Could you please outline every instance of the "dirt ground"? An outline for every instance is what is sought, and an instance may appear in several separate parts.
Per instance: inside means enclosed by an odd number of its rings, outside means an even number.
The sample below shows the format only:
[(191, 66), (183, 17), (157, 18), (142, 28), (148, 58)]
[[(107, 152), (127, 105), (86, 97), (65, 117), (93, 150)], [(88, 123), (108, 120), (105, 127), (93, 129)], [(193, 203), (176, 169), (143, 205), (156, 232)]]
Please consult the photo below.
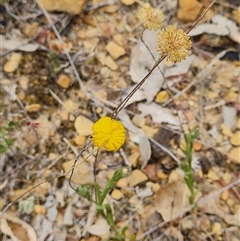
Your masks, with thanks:
[[(125, 240), (193, 241), (197, 240), (210, 241), (216, 240), (229, 241), (240, 241), (240, 181), (239, 177), (240, 165), (240, 66), (239, 57), (240, 31), (240, 10), (238, 1), (224, 1), (218, 0), (189, 34), (192, 44), (191, 51), (186, 59), (178, 63), (163, 60), (143, 85), (131, 98), (117, 117), (124, 125), (127, 133), (124, 145), (116, 152), (96, 148), (92, 143), (92, 126), (99, 118), (110, 115), (133, 88), (151, 69), (159, 55), (156, 49), (158, 31), (146, 30), (136, 15), (145, 2), (133, 0), (104, 1), (99, 0), (85, 1), (74, 0), (68, 1), (19, 1), (1, 0), (0, 5), (1, 63), (0, 118), (0, 193), (1, 229), (0, 240), (5, 241), (79, 241), (118, 240), (109, 224), (97, 211), (98, 207), (78, 194), (72, 187), (91, 184), (95, 181), (103, 189), (115, 171), (122, 169), (127, 175), (120, 179), (107, 195), (105, 201), (111, 208), (117, 229), (127, 228)], [(162, 10), (165, 17), (163, 27), (174, 25), (187, 32), (210, 4), (210, 0), (168, 1), (153, 0), (148, 2), (154, 7)], [(181, 165), (186, 159), (186, 142), (183, 135), (195, 129), (199, 131), (199, 137), (193, 141), (191, 166), (194, 174), (195, 206), (189, 204), (190, 190), (184, 179), (186, 175)]]

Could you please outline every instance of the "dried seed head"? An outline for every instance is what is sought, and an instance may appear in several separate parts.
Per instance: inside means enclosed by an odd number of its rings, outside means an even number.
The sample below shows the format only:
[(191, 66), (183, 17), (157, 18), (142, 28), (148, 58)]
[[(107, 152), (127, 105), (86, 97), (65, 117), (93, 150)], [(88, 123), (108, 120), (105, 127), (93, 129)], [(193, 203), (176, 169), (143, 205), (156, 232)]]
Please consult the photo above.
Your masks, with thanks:
[(137, 17), (143, 24), (146, 29), (152, 30), (156, 30), (160, 28), (161, 28), (162, 24), (164, 20), (164, 16), (161, 10), (156, 8), (152, 8), (150, 4), (146, 2), (145, 6), (140, 9), (137, 15)]
[(174, 25), (170, 25), (158, 32), (158, 44), (157, 49), (160, 53), (161, 57), (167, 56), (166, 57), (166, 59), (175, 63), (180, 62), (185, 59), (189, 53), (191, 46), (191, 42), (188, 35), (181, 29), (177, 29)]

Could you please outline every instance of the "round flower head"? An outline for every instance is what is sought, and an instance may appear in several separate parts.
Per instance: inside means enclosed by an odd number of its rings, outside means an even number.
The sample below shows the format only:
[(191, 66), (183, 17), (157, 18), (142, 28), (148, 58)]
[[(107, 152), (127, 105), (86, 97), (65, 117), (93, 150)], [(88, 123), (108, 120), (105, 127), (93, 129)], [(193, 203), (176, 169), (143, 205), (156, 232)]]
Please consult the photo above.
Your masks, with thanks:
[(126, 132), (124, 127), (122, 123), (121, 122), (116, 120), (109, 117), (101, 117), (97, 122), (93, 124), (92, 131), (93, 129), (93, 134), (92, 136), (94, 145), (100, 148), (106, 148), (106, 150), (111, 151), (116, 151), (124, 144), (126, 137)]
[(152, 8), (150, 4), (146, 2), (145, 6), (140, 9), (137, 15), (137, 17), (143, 24), (145, 28), (151, 30), (155, 30), (159, 29), (162, 25), (163, 19), (164, 21), (164, 16), (161, 10), (156, 8)]
[(163, 57), (166, 56), (167, 60), (174, 62), (174, 63), (179, 62), (185, 59), (189, 53), (189, 51), (191, 47), (191, 42), (188, 35), (181, 29), (177, 29), (175, 26), (169, 25), (158, 33), (158, 43), (157, 50), (160, 51), (160, 55)]

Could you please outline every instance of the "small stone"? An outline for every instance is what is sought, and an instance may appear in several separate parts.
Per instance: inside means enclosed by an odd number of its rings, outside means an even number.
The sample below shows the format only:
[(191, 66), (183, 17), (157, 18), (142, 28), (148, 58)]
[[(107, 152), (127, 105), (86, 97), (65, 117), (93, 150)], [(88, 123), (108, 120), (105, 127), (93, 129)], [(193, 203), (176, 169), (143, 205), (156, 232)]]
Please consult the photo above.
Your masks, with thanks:
[(200, 151), (202, 148), (202, 144), (199, 142), (198, 141), (194, 141), (193, 144), (193, 149), (196, 151)]
[(57, 82), (58, 85), (63, 88), (66, 89), (70, 86), (71, 82), (71, 79), (66, 75), (65, 74), (61, 74), (58, 79)]
[(133, 167), (136, 167), (138, 163), (139, 155), (140, 157), (140, 152), (135, 152), (128, 157), (130, 158), (128, 158)]
[(38, 112), (41, 107), (39, 104), (32, 104), (30, 105), (29, 105), (25, 107), (27, 112)]
[(211, 223), (208, 217), (209, 216), (205, 216), (205, 215), (201, 217), (200, 216), (199, 225), (200, 230), (204, 231), (205, 232), (209, 230), (211, 225)]
[(73, 211), (74, 215), (79, 218), (81, 218), (88, 213), (88, 211), (80, 208), (74, 208)]
[(220, 179), (216, 172), (214, 170), (210, 169), (208, 172), (207, 177), (208, 175), (208, 178), (214, 181), (216, 181)]
[(225, 201), (228, 199), (229, 195), (229, 191), (227, 190), (226, 190), (222, 192), (221, 194), (221, 198), (224, 202)]
[(240, 146), (240, 130), (236, 131), (232, 137), (230, 139), (231, 144), (235, 146)]
[(97, 29), (93, 27), (89, 26), (86, 28), (80, 29), (77, 33), (78, 37), (82, 39), (86, 39), (93, 38), (97, 37), (98, 33)]
[(157, 173), (157, 177), (160, 179), (162, 179), (166, 180), (168, 177), (169, 176), (162, 171), (160, 169)]
[(240, 129), (240, 117), (237, 121), (236, 127), (239, 129)]
[(239, 26), (240, 24), (240, 7), (237, 8), (237, 9), (232, 12), (234, 19), (238, 24)]
[(6, 62), (4, 66), (4, 70), (5, 72), (9, 72), (10, 73), (15, 71), (18, 67), (22, 57), (23, 56), (19, 53), (17, 53), (13, 52), (10, 57), (10, 59)]
[(232, 137), (233, 135), (233, 134), (230, 128), (225, 125), (226, 124), (221, 124), (222, 133), (226, 136), (228, 137)]
[(119, 190), (118, 189), (114, 189), (111, 194), (111, 195), (114, 199), (119, 200), (123, 197), (123, 193)]
[(223, 179), (226, 184), (230, 184), (228, 183), (232, 182), (232, 178), (233, 178), (232, 174), (228, 172), (227, 172), (223, 174)]
[(168, 181), (169, 183), (178, 181), (183, 179), (184, 173), (182, 169), (178, 168), (177, 168), (173, 170), (172, 170), (168, 178)]
[(0, 210), (1, 212), (6, 203), (6, 200), (2, 198), (0, 198)]
[[(104, 238), (102, 237), (101, 238), (96, 236), (90, 236), (86, 239), (82, 239), (79, 241), (98, 241), (102, 240), (102, 238), (104, 240), (105, 240), (105, 235)], [(109, 237), (107, 235), (106, 239)]]
[(79, 135), (75, 137), (75, 142), (79, 147), (83, 147), (85, 143), (86, 137), (81, 135)]
[(118, 44), (122, 46), (124, 45), (124, 38), (122, 34), (116, 34), (113, 36), (113, 40)]
[(128, 186), (128, 178), (124, 177), (126, 178), (122, 178), (117, 182), (116, 186), (119, 187), (124, 188)]
[(196, 20), (196, 19), (200, 13), (201, 10), (203, 6), (203, 4), (195, 0), (180, 0), (179, 3), (179, 8), (177, 12), (178, 19), (185, 22), (188, 22)]
[(46, 209), (42, 206), (38, 204), (37, 203), (34, 207), (34, 212), (37, 214), (45, 215), (46, 213)]
[(215, 92), (212, 91), (208, 93), (208, 97), (211, 99), (214, 99), (218, 97), (218, 94)]
[(49, 156), (48, 156), (51, 161), (55, 160), (58, 156), (56, 153), (49, 153)]
[(25, 93), (22, 91), (21, 91), (17, 93), (18, 98), (22, 101), (25, 99)]
[(92, 134), (92, 129), (93, 123), (92, 121), (88, 119), (84, 116), (80, 115), (82, 116), (78, 116), (75, 121), (74, 126), (78, 134), (84, 136), (88, 136)]
[(160, 91), (157, 95), (155, 99), (156, 102), (159, 103), (163, 103), (169, 99), (169, 95), (167, 91)]
[(193, 228), (194, 226), (194, 224), (192, 220), (190, 219), (184, 219), (181, 223), (182, 229), (185, 230), (189, 230)]
[(45, 9), (45, 10), (49, 11), (53, 11), (66, 12), (73, 15), (80, 14), (82, 11), (84, 3), (85, 5), (86, 0), (57, 0), (59, 1), (51, 0), (40, 0), (41, 3)]
[[(35, 188), (35, 191), (36, 195), (42, 196), (46, 196), (48, 194), (51, 187), (51, 184), (49, 182), (45, 182)], [(42, 181), (38, 179), (36, 182), (36, 184), (38, 184)]]
[(88, 232), (93, 235), (98, 236), (102, 236), (107, 234), (108, 233), (110, 228), (106, 220), (101, 217), (97, 219), (96, 222), (89, 227), (87, 229)]
[(226, 202), (230, 208), (231, 207), (235, 204), (235, 203), (233, 199), (232, 198), (228, 198)]
[(138, 127), (140, 127), (144, 126), (146, 121), (144, 117), (143, 117), (139, 114), (135, 114), (133, 118), (132, 119), (133, 124), (137, 126)]
[(117, 12), (118, 8), (118, 6), (116, 5), (110, 5), (106, 6), (103, 8), (104, 12), (112, 14), (110, 13), (114, 13)]
[(145, 174), (141, 171), (137, 169), (135, 170), (133, 170), (129, 178), (130, 180), (129, 186), (132, 187), (133, 187), (139, 184), (148, 180), (147, 175)]
[(236, 148), (232, 148), (229, 153), (229, 157), (231, 158), (231, 161), (233, 161), (239, 164), (240, 164), (240, 147), (234, 147)]
[(193, 121), (195, 117), (192, 111), (190, 110), (186, 110), (185, 113), (185, 117), (188, 123), (192, 121), (192, 119)]
[(61, 110), (60, 112), (59, 115), (60, 116), (62, 121), (68, 121), (69, 119), (69, 112), (68, 111), (64, 109), (65, 110)]
[[(76, 164), (74, 168), (74, 170), (73, 174), (71, 178), (71, 181), (77, 184), (88, 184), (93, 182), (92, 177), (91, 168), (88, 163), (85, 162), (83, 158), (82, 160), (81, 157)], [(70, 177), (72, 168), (74, 164), (75, 160), (71, 160), (64, 163), (63, 164), (63, 168), (66, 174), (67, 174), (66, 177), (68, 180)]]
[(39, 28), (39, 24), (38, 22), (34, 22), (30, 24), (26, 24), (25, 28), (23, 29), (24, 33), (28, 36), (27, 37), (31, 38), (35, 36), (37, 34), (38, 26)]
[(121, 0), (121, 1), (123, 4), (128, 6), (133, 4), (137, 1), (135, 0)]
[(101, 35), (104, 37), (110, 38), (114, 34), (116, 30), (115, 31), (116, 26), (114, 22), (113, 21), (111, 22), (107, 22), (99, 23), (99, 26), (101, 31)]
[(221, 235), (222, 231), (222, 227), (220, 223), (216, 222), (215, 221), (212, 227), (212, 233), (216, 235), (217, 236)]
[(154, 193), (155, 193), (160, 190), (160, 185), (158, 183), (154, 183), (151, 188), (153, 192)]
[(108, 166), (107, 165), (103, 163), (99, 163), (98, 166), (99, 169), (102, 170), (107, 170), (108, 168)]
[(98, 61), (102, 64), (100, 65), (105, 65), (106, 59), (106, 54), (104, 52), (100, 52), (97, 54), (97, 57)]
[(113, 176), (115, 172), (116, 171), (111, 169), (107, 171), (107, 177), (109, 181)]
[(236, 92), (229, 91), (224, 97), (224, 100), (227, 102), (232, 102), (237, 101), (239, 97), (238, 93), (234, 93)]
[(27, 90), (28, 89), (29, 77), (24, 75), (20, 77), (19, 78), (18, 80), (19, 84), (23, 90)]
[(110, 55), (111, 55), (114, 60), (115, 60), (122, 56), (126, 53), (124, 48), (116, 43), (117, 42), (111, 41), (107, 44), (106, 49)]
[(118, 69), (118, 66), (111, 56), (107, 56), (105, 60), (105, 65), (110, 68), (110, 69), (115, 71), (116, 70)]

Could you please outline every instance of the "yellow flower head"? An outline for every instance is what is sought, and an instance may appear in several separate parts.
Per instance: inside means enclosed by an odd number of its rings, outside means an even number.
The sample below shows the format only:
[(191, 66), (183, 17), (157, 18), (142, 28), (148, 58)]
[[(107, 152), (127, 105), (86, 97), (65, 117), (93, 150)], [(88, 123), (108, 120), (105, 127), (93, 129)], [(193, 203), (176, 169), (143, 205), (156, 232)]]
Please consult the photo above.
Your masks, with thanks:
[(158, 44), (157, 49), (160, 53), (161, 57), (166, 56), (167, 60), (174, 62), (174, 63), (179, 62), (185, 59), (189, 53), (189, 51), (191, 47), (191, 42), (188, 35), (181, 29), (177, 29), (174, 25), (169, 25), (158, 33)]
[(126, 137), (126, 131), (122, 123), (121, 122), (116, 120), (109, 117), (102, 117), (95, 123), (94, 123), (92, 128), (93, 130), (93, 141), (94, 145), (100, 148), (106, 148), (106, 150), (111, 151), (116, 151), (124, 144)]
[(143, 24), (145, 28), (151, 30), (155, 30), (159, 29), (162, 25), (162, 23), (164, 20), (164, 16), (161, 10), (156, 8), (152, 8), (150, 4), (146, 2), (145, 6), (140, 9), (137, 15), (137, 17)]

